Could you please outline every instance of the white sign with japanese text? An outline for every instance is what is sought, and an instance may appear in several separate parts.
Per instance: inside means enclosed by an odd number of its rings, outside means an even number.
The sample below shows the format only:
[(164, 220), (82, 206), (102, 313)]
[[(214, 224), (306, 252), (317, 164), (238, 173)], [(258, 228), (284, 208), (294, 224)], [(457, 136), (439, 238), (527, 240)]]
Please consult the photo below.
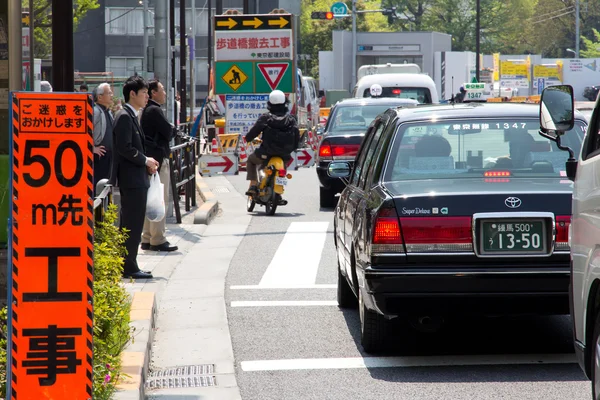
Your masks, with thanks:
[(260, 116), (268, 111), (267, 108), (268, 95), (226, 95), (226, 133), (231, 134), (239, 134), (246, 135), (250, 129), (256, 122)]
[(215, 61), (266, 60), (289, 60), (293, 59), (293, 53), (292, 30), (260, 30), (258, 31), (216, 31)]

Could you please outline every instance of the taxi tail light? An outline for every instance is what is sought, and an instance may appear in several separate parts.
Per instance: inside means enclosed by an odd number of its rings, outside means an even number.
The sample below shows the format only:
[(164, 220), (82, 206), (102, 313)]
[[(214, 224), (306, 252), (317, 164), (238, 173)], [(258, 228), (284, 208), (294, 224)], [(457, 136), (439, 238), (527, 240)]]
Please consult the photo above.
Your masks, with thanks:
[(311, 116), (312, 111), (312, 107), (310, 103), (307, 106), (308, 119), (311, 120), (312, 118), (312, 114)]
[(279, 177), (286, 177), (286, 171), (285, 169), (281, 169), (277, 171), (279, 172), (278, 173)]
[(473, 252), (472, 221), (471, 217), (402, 217), (400, 221), (406, 247), (408, 253), (429, 252)]
[(372, 250), (373, 253), (399, 253), (404, 252), (402, 233), (398, 216), (394, 208), (383, 208), (378, 211), (373, 227)]
[(342, 159), (354, 160), (360, 148), (360, 144), (343, 144), (339, 145), (333, 144), (332, 143), (331, 148), (333, 158), (337, 160), (344, 160)]
[(392, 89), (392, 94), (397, 95), (401, 94), (402, 90), (400, 89)]
[(569, 243), (568, 239), (569, 229), (571, 222), (571, 216), (558, 216), (555, 218), (556, 234), (556, 241), (555, 246), (556, 250), (569, 250)]
[(319, 150), (319, 158), (323, 160), (332, 160), (332, 149), (330, 145), (330, 142), (326, 140), (323, 140), (320, 145)]

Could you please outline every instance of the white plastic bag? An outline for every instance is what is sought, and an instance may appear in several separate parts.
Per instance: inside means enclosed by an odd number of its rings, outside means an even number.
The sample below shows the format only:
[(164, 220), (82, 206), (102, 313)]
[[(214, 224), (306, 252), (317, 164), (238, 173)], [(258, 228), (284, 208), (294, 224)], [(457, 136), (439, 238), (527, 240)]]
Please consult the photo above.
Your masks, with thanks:
[(146, 216), (150, 221), (155, 222), (161, 221), (165, 217), (164, 188), (164, 184), (161, 183), (158, 173), (156, 173), (151, 176), (150, 181), (150, 186), (147, 193)]

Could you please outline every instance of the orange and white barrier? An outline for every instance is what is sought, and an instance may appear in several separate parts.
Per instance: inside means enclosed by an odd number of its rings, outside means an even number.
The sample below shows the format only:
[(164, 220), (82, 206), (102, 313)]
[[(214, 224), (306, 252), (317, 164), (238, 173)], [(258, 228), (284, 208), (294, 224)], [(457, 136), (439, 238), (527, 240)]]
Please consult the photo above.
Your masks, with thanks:
[(199, 171), (203, 176), (224, 175), (234, 175), (238, 173), (239, 168), (238, 157), (233, 154), (222, 154), (216, 155), (212, 154), (200, 156), (198, 163)]

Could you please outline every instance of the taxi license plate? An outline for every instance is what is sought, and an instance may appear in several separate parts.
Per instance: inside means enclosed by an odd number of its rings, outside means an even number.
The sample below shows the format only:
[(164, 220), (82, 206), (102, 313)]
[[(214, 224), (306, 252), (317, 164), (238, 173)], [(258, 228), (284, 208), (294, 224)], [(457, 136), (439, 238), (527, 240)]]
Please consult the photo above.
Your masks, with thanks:
[(547, 230), (543, 219), (532, 220), (528, 219), (527, 220), (495, 221), (482, 221), (480, 227), (480, 248), (483, 255), (499, 254), (504, 255), (520, 255), (524, 254), (535, 255), (541, 255), (548, 254), (547, 239), (546, 235)]
[(276, 177), (276, 185), (286, 186), (287, 184), (287, 178), (285, 177)]

